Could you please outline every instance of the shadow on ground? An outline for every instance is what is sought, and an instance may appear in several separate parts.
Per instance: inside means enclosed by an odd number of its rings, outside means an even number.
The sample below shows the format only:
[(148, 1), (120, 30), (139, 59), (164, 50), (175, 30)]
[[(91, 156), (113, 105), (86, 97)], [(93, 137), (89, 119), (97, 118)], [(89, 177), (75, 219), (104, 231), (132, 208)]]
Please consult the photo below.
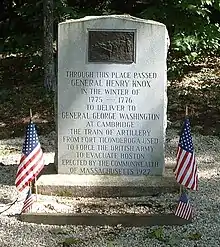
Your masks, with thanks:
[[(39, 135), (49, 133), (54, 129), (54, 115), (53, 92), (50, 92), (45, 89), (43, 83), (42, 68), (36, 65), (31, 67), (28, 58), (18, 57), (11, 57), (0, 60), (0, 135), (0, 139), (7, 139), (22, 136), (24, 136), (25, 130), (29, 120), (30, 107), (32, 110), (33, 116), (33, 120), (37, 125)], [(35, 64), (39, 64), (38, 60)]]
[(15, 185), (15, 178), (18, 166), (17, 164), (13, 164), (11, 165), (6, 165), (8, 166), (2, 165), (0, 165), (0, 175), (1, 173), (0, 180), (0, 185), (6, 185), (11, 186)]

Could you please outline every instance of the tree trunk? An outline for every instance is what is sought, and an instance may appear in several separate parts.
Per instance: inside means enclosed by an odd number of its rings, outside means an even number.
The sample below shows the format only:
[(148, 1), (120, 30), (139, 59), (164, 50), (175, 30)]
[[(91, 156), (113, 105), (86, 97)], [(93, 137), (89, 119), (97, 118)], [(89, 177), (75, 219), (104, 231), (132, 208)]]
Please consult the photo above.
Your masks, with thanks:
[(44, 21), (44, 49), (43, 53), (44, 61), (44, 85), (48, 90), (52, 90), (54, 91), (56, 86), (55, 69), (54, 63), (53, 46), (53, 0), (45, 0), (43, 1)]
[(56, 134), (55, 135), (55, 153), (54, 164), (56, 169), (57, 167), (58, 143), (57, 121), (57, 83), (55, 69), (54, 57), (53, 48), (54, 50), (53, 43), (53, 0), (45, 0), (43, 1), (44, 21), (44, 49), (43, 53), (44, 61), (44, 85), (47, 90), (51, 90), (54, 91), (54, 112), (55, 130)]

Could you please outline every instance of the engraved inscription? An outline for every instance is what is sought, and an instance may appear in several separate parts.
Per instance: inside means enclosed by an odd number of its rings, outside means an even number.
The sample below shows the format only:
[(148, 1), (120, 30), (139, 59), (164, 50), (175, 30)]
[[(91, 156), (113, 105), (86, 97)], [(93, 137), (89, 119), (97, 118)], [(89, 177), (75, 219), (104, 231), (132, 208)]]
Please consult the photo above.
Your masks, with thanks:
[(162, 117), (161, 113), (156, 110), (147, 110), (138, 103), (142, 93), (145, 95), (150, 94), (157, 84), (159, 75), (156, 70), (132, 71), (112, 71), (109, 69), (100, 71), (86, 70), (65, 70), (63, 74), (67, 83), (69, 91), (74, 92), (78, 91), (77, 95), (84, 98), (84, 103), (80, 108), (74, 106), (63, 108), (60, 112), (60, 118), (62, 122), (63, 132), (59, 137), (59, 142), (65, 152), (65, 156), (62, 156), (60, 160), (60, 170), (68, 173), (85, 174), (134, 175), (145, 175), (160, 174), (162, 171), (162, 163), (161, 158), (157, 155), (163, 144), (160, 133), (155, 132), (153, 126), (158, 126), (161, 122)]
[(88, 56), (88, 61), (91, 62), (100, 62), (105, 63), (103, 62), (122, 63), (133, 63), (135, 60), (135, 53), (134, 48), (135, 50), (134, 39), (134, 32), (132, 31), (127, 32), (119, 31), (101, 31), (97, 30), (99, 31), (89, 31), (89, 35)]
[(82, 20), (69, 22), (60, 24), (58, 58), (58, 136), (58, 174), (107, 175), (144, 176), (162, 175), (164, 170), (164, 150), (166, 119), (166, 48), (166, 39), (165, 26), (160, 25), (149, 22), (137, 20), (133, 17), (94, 17)]

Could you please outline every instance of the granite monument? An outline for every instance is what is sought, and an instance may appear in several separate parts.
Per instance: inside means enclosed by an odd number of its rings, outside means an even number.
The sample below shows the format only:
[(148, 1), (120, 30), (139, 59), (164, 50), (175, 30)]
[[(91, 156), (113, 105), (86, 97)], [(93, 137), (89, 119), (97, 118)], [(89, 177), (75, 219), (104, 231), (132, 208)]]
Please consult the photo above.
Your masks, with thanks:
[(166, 112), (167, 98), (166, 91), (167, 71), (166, 62), (169, 39), (165, 25), (157, 22), (132, 17), (127, 15), (117, 16), (109, 16), (87, 17), (75, 20), (69, 20), (59, 24), (58, 33), (58, 174), (108, 175), (126, 175), (130, 176), (149, 175), (162, 175), (164, 170), (164, 148), (166, 124)]

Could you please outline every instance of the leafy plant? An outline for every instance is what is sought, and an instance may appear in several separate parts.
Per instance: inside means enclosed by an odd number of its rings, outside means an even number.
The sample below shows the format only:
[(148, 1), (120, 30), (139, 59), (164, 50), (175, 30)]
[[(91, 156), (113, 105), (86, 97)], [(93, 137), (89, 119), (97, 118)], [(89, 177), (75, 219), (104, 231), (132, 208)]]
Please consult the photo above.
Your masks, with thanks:
[(107, 243), (107, 247), (114, 247), (114, 245), (112, 241), (108, 241)]
[(219, 34), (220, 30), (220, 19), (214, 16), (220, 15), (220, 5), (218, 0), (189, 0), (173, 1), (168, 0), (164, 1), (159, 1), (158, 5), (161, 4), (159, 9), (156, 3), (145, 9), (140, 14), (140, 16), (147, 19), (151, 19), (162, 22), (167, 26), (171, 42), (168, 59), (168, 75), (170, 79), (173, 79), (182, 76), (189, 66), (203, 57), (214, 54), (219, 54), (220, 48), (220, 38)]
[(163, 229), (164, 228), (160, 227), (155, 229), (153, 229), (149, 234), (149, 236), (150, 238), (154, 238), (160, 241), (164, 241), (165, 239)]
[(196, 240), (194, 241), (201, 239), (202, 236), (203, 235), (198, 232), (194, 233), (192, 233), (188, 235), (188, 239), (192, 240)]
[(55, 228), (53, 229), (51, 229), (48, 231), (52, 234), (57, 235), (66, 235), (69, 233), (67, 231), (63, 229), (61, 229), (57, 228), (59, 229)]
[[(171, 42), (168, 59), (168, 75), (170, 79), (175, 79), (185, 73), (190, 66), (203, 57), (210, 55), (220, 55), (220, 38), (219, 34), (220, 30), (220, 4), (219, 0), (159, 0), (155, 1), (151, 0), (145, 1), (129, 0), (80, 0), (76, 1), (58, 0), (53, 0), (54, 12), (53, 11), (54, 23), (54, 45), (57, 38), (57, 26), (59, 22), (69, 19), (74, 19), (83, 17), (87, 15), (120, 14), (129, 14), (146, 19), (150, 19), (164, 23), (167, 26)], [(43, 24), (44, 20), (43, 11), (43, 0), (8, 1), (4, 0), (0, 2), (0, 14), (1, 18), (0, 23), (1, 32), (0, 43), (0, 52), (2, 56), (7, 56), (11, 54), (28, 57), (30, 61), (30, 65), (29, 74), (33, 74), (30, 69), (36, 66), (36, 68), (43, 68), (42, 62), (39, 58), (36, 62), (31, 61), (33, 57), (42, 55), (43, 33)]]
[(70, 238), (67, 238), (61, 242), (62, 246), (65, 247), (70, 247), (77, 244), (83, 242), (81, 241), (83, 240), (72, 237), (68, 237)]

